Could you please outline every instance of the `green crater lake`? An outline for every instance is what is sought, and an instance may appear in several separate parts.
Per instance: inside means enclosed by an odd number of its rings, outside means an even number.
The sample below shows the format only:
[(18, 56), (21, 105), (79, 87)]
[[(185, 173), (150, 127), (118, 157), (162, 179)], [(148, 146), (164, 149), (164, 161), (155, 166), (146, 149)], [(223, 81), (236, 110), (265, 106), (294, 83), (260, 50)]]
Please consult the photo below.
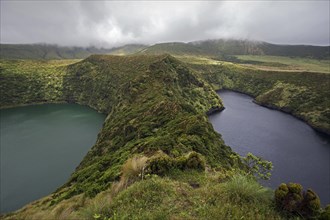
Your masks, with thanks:
[(69, 179), (70, 175), (79, 164), (88, 151), (95, 143), (97, 135), (101, 128), (106, 116), (97, 112), (91, 108), (74, 104), (47, 104), (21, 107), (0, 110), (1, 176), (1, 213), (13, 211), (21, 207), (30, 202), (52, 193)]

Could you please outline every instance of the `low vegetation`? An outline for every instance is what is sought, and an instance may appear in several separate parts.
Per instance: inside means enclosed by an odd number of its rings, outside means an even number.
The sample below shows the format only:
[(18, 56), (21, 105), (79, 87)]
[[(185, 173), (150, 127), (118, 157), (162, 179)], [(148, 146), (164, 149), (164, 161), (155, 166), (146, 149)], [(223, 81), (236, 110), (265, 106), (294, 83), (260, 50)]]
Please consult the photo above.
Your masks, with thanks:
[(296, 57), (326, 60), (325, 59), (330, 59), (329, 46), (317, 46), (295, 45), (282, 45), (272, 44), (265, 42), (244, 40), (224, 39), (213, 40), (197, 41), (188, 43), (176, 42), (162, 43), (153, 45), (142, 50), (141, 53), (148, 54), (156, 54), (169, 53), (173, 55), (183, 55), (200, 56), (221, 58), (222, 60), (228, 56), (243, 55), (275, 56), (288, 57)]
[(67, 65), (69, 65), (77, 62), (80, 60), (54, 60), (50, 61), (20, 60), (0, 60), (0, 78), (1, 82), (0, 86), (1, 100), (0, 104), (1, 108), (9, 107), (28, 104), (36, 104), (50, 102), (54, 103), (59, 102), (64, 102), (63, 95), (63, 79), (66, 72)]
[[(302, 217), (293, 213), (289, 213), (281, 201), (286, 201), (286, 194), (280, 198), (269, 189), (260, 186), (257, 182), (257, 178), (268, 179), (272, 164), (250, 154), (242, 158), (225, 145), (219, 134), (215, 132), (206, 115), (209, 110), (223, 110), (223, 104), (214, 89), (226, 88), (252, 94), (260, 104), (273, 105), (301, 117), (313, 126), (325, 132), (329, 131), (329, 99), (326, 81), (329, 75), (320, 73), (298, 73), (270, 72), (252, 69), (225, 62), (210, 63), (206, 65), (197, 62), (209, 62), (202, 58), (195, 59), (195, 63), (189, 63), (189, 57), (183, 62), (169, 55), (148, 55), (126, 56), (93, 55), (84, 60), (50, 61), (30, 61), (4, 60), (0, 61), (0, 91), (2, 95), (0, 104), (2, 108), (20, 105), (53, 102), (66, 102), (87, 105), (108, 115), (98, 136), (97, 141), (65, 184), (50, 195), (32, 203), (17, 211), (3, 216), (4, 219), (159, 219), (280, 219)], [(307, 205), (313, 212), (305, 216), (326, 218), (329, 209), (318, 209), (311, 205)], [(317, 202), (317, 195), (308, 191), (306, 197), (310, 204)]]
[(245, 65), (264, 70), (297, 71), (319, 72), (326, 73), (330, 73), (330, 59), (324, 59), (320, 60), (318, 59), (302, 58), (296, 57), (264, 56), (242, 55), (236, 56), (238, 59), (233, 61)]
[(308, 218), (313, 218), (321, 216), (322, 211), (319, 198), (317, 194), (313, 190), (309, 189), (305, 192), (303, 192), (303, 188), (300, 184), (292, 183), (286, 184), (282, 183), (275, 192), (275, 198), (276, 204), (279, 209), (284, 211), (287, 215), (296, 215)]
[[(4, 219), (116, 219), (299, 219), (303, 217), (317, 219), (326, 219), (329, 213), (327, 208), (322, 210), (318, 197), (311, 189), (303, 193), (300, 184), (282, 184), (275, 192), (260, 185), (256, 180), (254, 176), (241, 170), (229, 169), (211, 169), (204, 162), (192, 163), (196, 165), (183, 170), (179, 167), (171, 166), (159, 175), (152, 172), (158, 173), (160, 169), (151, 170), (146, 167), (159, 163), (156, 167), (163, 167), (171, 163), (167, 161), (174, 160), (167, 157), (166, 164), (162, 158), (166, 156), (163, 152), (159, 152), (154, 156), (149, 157), (141, 156), (136, 156), (129, 159), (125, 162), (121, 169), (122, 174), (120, 180), (91, 199), (83, 195), (77, 195), (51, 206), (47, 205), (47, 198), (38, 201), (26, 207), (18, 212), (7, 215)], [(185, 163), (190, 165), (189, 158), (199, 157), (198, 161), (203, 161), (198, 154), (192, 152), (184, 156)], [(195, 164), (205, 165), (204, 170)]]
[(218, 39), (216, 40), (195, 41), (190, 43), (176, 42), (161, 43), (149, 46), (140, 44), (132, 44), (124, 45), (119, 47), (111, 48), (81, 47), (64, 47), (56, 45), (44, 44), (0, 44), (1, 50), (0, 59), (36, 59), (40, 60), (61, 59), (83, 59), (93, 54), (131, 55), (136, 53), (143, 54), (160, 55), (166, 53), (173, 55), (186, 55), (221, 58), (221, 60), (226, 59), (230, 56), (240, 55), (275, 56), (308, 58), (321, 60), (330, 59), (329, 46), (317, 46), (295, 45), (284, 45), (272, 44), (264, 42), (244, 40), (224, 39)]
[[(203, 78), (212, 85), (214, 89), (228, 89), (244, 93), (253, 96), (258, 104), (277, 109), (287, 112), (305, 121), (314, 128), (329, 135), (330, 133), (330, 92), (329, 88), (330, 82), (330, 75), (326, 73), (310, 72), (267, 71), (253, 68), (249, 68), (226, 62), (220, 62), (216, 64), (196, 64), (194, 60), (188, 65), (198, 73)], [(186, 58), (186, 62), (190, 62)]]

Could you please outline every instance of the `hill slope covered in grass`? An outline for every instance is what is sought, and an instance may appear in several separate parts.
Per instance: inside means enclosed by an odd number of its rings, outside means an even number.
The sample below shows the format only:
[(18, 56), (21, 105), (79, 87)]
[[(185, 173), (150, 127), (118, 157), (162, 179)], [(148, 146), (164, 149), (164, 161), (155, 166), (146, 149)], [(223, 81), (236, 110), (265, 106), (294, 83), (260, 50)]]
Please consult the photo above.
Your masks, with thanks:
[(41, 44), (0, 44), (0, 58), (5, 59), (83, 59), (93, 54), (102, 54), (125, 55), (138, 53), (156, 55), (167, 53), (174, 55), (183, 55), (206, 56), (224, 60), (232, 60), (230, 56), (237, 55), (258, 55), (294, 57), (309, 58), (322, 60), (323, 59), (330, 59), (330, 46), (296, 45), (284, 45), (272, 44), (265, 42), (261, 42), (244, 40), (222, 39), (216, 40), (208, 40), (192, 42), (188, 43), (178, 42), (161, 43), (149, 46), (140, 44), (130, 44), (112, 48), (78, 47), (65, 47), (53, 45)]
[(206, 56), (217, 57), (220, 59), (225, 59), (229, 55), (267, 55), (278, 56), (297, 57), (301, 57), (319, 59), (329, 59), (330, 55), (330, 46), (321, 46), (299, 45), (282, 45), (272, 44), (264, 42), (260, 42), (244, 40), (229, 40), (220, 39), (218, 40), (213, 40), (199, 41), (187, 43), (168, 43), (156, 44), (146, 48), (140, 52), (142, 53), (149, 54), (156, 54), (169, 53), (175, 55), (185, 55)]
[(328, 46), (297, 45), (289, 45), (273, 44), (265, 42), (252, 41), (244, 40), (229, 40), (220, 39), (218, 40), (211, 40), (194, 42), (190, 43), (204, 51), (209, 51), (210, 54), (217, 55), (266, 55), (277, 56), (300, 57), (304, 57), (318, 59), (326, 59), (330, 57), (330, 47)]
[(263, 70), (240, 66), (235, 64), (224, 62), (213, 63), (209, 62), (198, 63), (192, 59), (191, 63), (189, 59), (185, 59), (191, 68), (200, 74), (200, 77), (203, 78), (212, 85), (214, 89), (228, 89), (240, 92), (253, 96), (258, 104), (277, 109), (287, 112), (305, 121), (314, 128), (329, 135), (330, 133), (330, 76), (328, 73), (306, 72), (273, 71), (269, 70)]
[(330, 73), (330, 59), (319, 60), (315, 59), (306, 58), (292, 57), (274, 56), (260, 55), (261, 56), (255, 55), (238, 55), (231, 58), (235, 59), (230, 61), (244, 66), (256, 68), (263, 70), (271, 70), (303, 72), (315, 72)]
[(37, 59), (41, 60), (62, 59), (83, 59), (93, 54), (107, 54), (124, 55), (136, 53), (146, 47), (145, 45), (135, 44), (126, 45), (109, 49), (92, 47), (66, 47), (54, 45), (40, 44), (0, 44), (0, 59)]
[[(205, 114), (211, 108), (222, 109), (222, 103), (210, 86), (196, 76), (180, 62), (171, 56), (144, 56), (126, 57), (94, 55), (80, 62), (65, 66), (60, 65), (54, 68), (42, 69), (38, 64), (32, 65), (31, 61), (9, 61), (1, 63), (1, 92), (2, 96), (1, 103), (2, 107), (15, 105), (52, 102), (73, 102), (89, 106), (108, 115), (95, 145), (86, 156), (68, 182), (55, 193), (47, 203), (49, 205), (56, 204), (62, 201), (83, 193), (87, 196), (93, 197), (100, 192), (109, 188), (115, 180), (119, 180), (121, 166), (126, 160), (134, 155), (143, 155), (152, 156), (160, 150), (170, 157), (179, 157), (192, 151), (197, 152), (205, 156), (207, 163), (213, 167), (223, 166), (225, 168), (231, 167), (234, 163), (230, 156), (233, 152), (223, 142), (218, 134), (214, 131)], [(49, 60), (46, 64), (52, 64)]]
[[(87, 105), (108, 115), (96, 142), (67, 182), (52, 194), (28, 205), (16, 212), (3, 216), (4, 219), (115, 219), (120, 218), (161, 219), (217, 219), (266, 218), (280, 219), (289, 217), (275, 208), (273, 192), (259, 185), (256, 181), (245, 161), (225, 145), (220, 135), (215, 132), (207, 117), (207, 112), (224, 108), (221, 101), (213, 88), (239, 88), (245, 83), (244, 91), (256, 96), (263, 95), (274, 101), (274, 96), (267, 96), (267, 92), (274, 85), (296, 83), (294, 88), (300, 91), (305, 82), (297, 81), (294, 76), (286, 78), (281, 74), (271, 74), (270, 80), (266, 80), (266, 75), (262, 72), (247, 72), (234, 65), (227, 66), (187, 64), (169, 55), (110, 56), (106, 55), (93, 55), (82, 61), (4, 61), (0, 61), (0, 77), (1, 107), (54, 102), (66, 102)], [(283, 80), (282, 84), (273, 84), (278, 79)], [(316, 87), (312, 86), (312, 92), (317, 92)], [(286, 96), (287, 100), (291, 100), (291, 96)], [(321, 112), (324, 106), (320, 105)]]

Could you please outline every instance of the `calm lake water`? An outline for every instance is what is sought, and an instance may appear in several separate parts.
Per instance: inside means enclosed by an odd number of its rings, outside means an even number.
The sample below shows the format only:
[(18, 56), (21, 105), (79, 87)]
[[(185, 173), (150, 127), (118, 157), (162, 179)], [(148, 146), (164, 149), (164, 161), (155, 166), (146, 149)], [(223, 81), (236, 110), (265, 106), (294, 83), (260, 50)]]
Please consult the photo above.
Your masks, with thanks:
[(67, 181), (70, 175), (79, 164), (88, 151), (94, 144), (103, 122), (106, 116), (87, 107), (71, 104), (47, 104), (45, 105), (29, 106), (0, 110), (1, 164), (1, 213), (3, 213), (15, 210), (32, 201), (40, 198), (51, 193)]
[(219, 113), (210, 116), (209, 119), (215, 130), (221, 134), (226, 144), (232, 147), (233, 150), (243, 156), (250, 152), (272, 162), (274, 166), (272, 173), (271, 180), (262, 183), (274, 189), (281, 183), (296, 182), (302, 184), (304, 189), (311, 188), (320, 196), (322, 204), (326, 204), (330, 203), (330, 139), (316, 132), (309, 126), (305, 123), (288, 114), (276, 110), (272, 110), (258, 105), (252, 102), (252, 98), (246, 95), (230, 91), (220, 91), (218, 93), (224, 102), (225, 110)]

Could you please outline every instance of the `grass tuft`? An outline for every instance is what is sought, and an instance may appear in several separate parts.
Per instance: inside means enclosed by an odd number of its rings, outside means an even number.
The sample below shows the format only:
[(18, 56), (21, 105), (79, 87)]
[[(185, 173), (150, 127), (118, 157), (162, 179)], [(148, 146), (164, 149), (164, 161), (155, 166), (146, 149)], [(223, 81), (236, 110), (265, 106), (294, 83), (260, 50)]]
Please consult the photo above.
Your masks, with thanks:
[(122, 175), (119, 182), (113, 184), (111, 190), (112, 196), (114, 196), (124, 189), (128, 188), (127, 187), (135, 182), (140, 179), (143, 179), (145, 166), (148, 159), (148, 158), (144, 156), (139, 156), (141, 157), (135, 157), (128, 159), (122, 167)]
[(248, 202), (253, 203), (269, 203), (272, 199), (272, 194), (273, 194), (271, 190), (265, 187), (263, 187), (257, 182), (255, 180), (248, 176), (242, 175), (234, 175), (228, 182), (224, 183), (223, 188), (225, 196), (229, 201), (241, 204)]

